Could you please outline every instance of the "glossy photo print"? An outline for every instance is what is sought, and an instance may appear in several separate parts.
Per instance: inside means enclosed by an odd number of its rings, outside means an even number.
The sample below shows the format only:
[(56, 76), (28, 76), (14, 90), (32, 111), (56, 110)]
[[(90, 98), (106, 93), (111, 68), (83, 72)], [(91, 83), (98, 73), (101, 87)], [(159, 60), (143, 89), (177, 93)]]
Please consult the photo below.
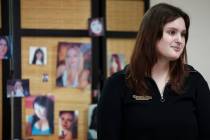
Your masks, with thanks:
[(49, 79), (49, 77), (48, 73), (43, 73), (42, 76), (42, 81), (43, 83), (47, 83)]
[(97, 140), (97, 104), (93, 104), (89, 106), (88, 113), (88, 140)]
[(56, 83), (57, 87), (74, 88), (83, 89), (90, 88), (91, 80), (91, 71), (92, 67), (91, 62), (91, 45), (89, 44), (80, 43), (76, 43), (60, 42), (58, 45), (57, 68)]
[(8, 99), (10, 97), (23, 97), (28, 96), (30, 95), (29, 88), (29, 81), (28, 79), (22, 80), (24, 79), (15, 79), (13, 80), (7, 80), (7, 95)]
[(123, 54), (119, 54), (116, 53), (109, 55), (108, 66), (109, 70), (107, 71), (109, 72), (108, 75), (110, 76), (115, 73), (121, 70), (125, 67), (125, 55)]
[(59, 140), (77, 140), (78, 138), (78, 118), (79, 112), (77, 111), (60, 111), (59, 114)]
[(10, 47), (9, 40), (8, 36), (1, 36), (0, 34), (0, 60), (5, 59), (9, 59), (10, 55), (11, 57), (10, 51)]
[(52, 96), (30, 96), (25, 98), (25, 115), (26, 121), (25, 126), (26, 130), (26, 136), (37, 135), (49, 135), (53, 134), (54, 130), (54, 97)]
[(46, 65), (47, 63), (47, 48), (45, 47), (30, 47), (29, 50), (29, 64), (38, 65)]
[(89, 20), (88, 18), (89, 33), (90, 36), (95, 37), (103, 36), (104, 34), (104, 19), (102, 18), (90, 18)]

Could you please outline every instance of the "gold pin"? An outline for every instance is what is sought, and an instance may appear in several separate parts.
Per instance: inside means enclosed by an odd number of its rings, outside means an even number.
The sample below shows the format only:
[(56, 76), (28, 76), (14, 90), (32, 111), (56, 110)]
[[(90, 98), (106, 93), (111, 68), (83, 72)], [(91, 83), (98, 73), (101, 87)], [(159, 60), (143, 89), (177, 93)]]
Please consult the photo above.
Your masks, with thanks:
[(132, 97), (136, 100), (148, 100), (152, 99), (152, 96), (141, 96), (133, 95)]

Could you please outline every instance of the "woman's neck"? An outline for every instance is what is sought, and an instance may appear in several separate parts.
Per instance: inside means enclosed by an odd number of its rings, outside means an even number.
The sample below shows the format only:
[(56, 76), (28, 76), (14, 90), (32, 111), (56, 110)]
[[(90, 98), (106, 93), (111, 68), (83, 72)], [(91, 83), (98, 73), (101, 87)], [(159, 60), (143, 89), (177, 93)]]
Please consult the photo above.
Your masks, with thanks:
[(154, 65), (152, 69), (152, 75), (151, 75), (153, 80), (156, 82), (158, 88), (161, 95), (162, 97), (163, 95), (163, 94), (165, 87), (168, 82), (170, 78), (169, 71), (169, 63), (167, 63), (163, 61), (162, 62), (160, 61)]
[(35, 127), (43, 131), (44, 131), (49, 129), (49, 124), (47, 119), (41, 119), (35, 123)]
[(163, 61), (159, 61), (152, 67), (152, 71), (151, 75), (153, 79), (168, 80), (169, 80), (169, 62)]

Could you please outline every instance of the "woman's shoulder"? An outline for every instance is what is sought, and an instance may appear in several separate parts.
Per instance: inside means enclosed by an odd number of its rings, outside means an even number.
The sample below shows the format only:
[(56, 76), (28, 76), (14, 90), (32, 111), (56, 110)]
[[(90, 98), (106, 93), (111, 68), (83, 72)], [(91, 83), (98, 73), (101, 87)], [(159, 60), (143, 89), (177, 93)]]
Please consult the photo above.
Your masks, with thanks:
[(194, 82), (198, 83), (196, 82), (205, 81), (206, 81), (201, 73), (192, 66), (187, 64), (185, 66), (186, 69), (189, 73), (190, 80), (191, 78)]
[(112, 89), (113, 91), (116, 90), (117, 90), (117, 91), (125, 88), (126, 86), (125, 78), (126, 80), (126, 75), (124, 70), (120, 70), (122, 71), (119, 71), (113, 74), (105, 80), (105, 84), (104, 87)]
[(126, 74), (126, 73), (125, 69), (122, 70), (117, 72), (111, 75), (107, 80), (115, 82), (118, 81), (119, 83), (119, 79), (121, 82), (121, 80), (125, 80)]

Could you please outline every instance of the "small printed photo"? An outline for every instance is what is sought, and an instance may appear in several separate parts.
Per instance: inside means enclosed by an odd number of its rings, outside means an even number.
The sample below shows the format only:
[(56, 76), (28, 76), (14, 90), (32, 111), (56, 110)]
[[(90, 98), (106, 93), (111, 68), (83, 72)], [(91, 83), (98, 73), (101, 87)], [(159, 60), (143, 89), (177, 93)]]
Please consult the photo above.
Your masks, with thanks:
[(47, 63), (47, 48), (45, 47), (35, 47), (31, 46), (29, 49), (29, 64), (36, 65), (46, 65)]
[(93, 104), (89, 106), (88, 113), (88, 140), (97, 140), (97, 104)]
[(0, 60), (5, 59), (9, 59), (10, 55), (11, 57), (10, 51), (10, 47), (9, 40), (8, 36), (0, 36)]
[(48, 78), (49, 79), (48, 73), (43, 73), (42, 76), (42, 82), (44, 83), (48, 82)]
[(108, 65), (109, 71), (108, 69), (109, 75), (110, 76), (115, 73), (121, 70), (125, 67), (125, 55), (123, 54), (118, 54), (114, 53), (114, 54), (109, 55), (108, 59), (109, 57)]
[(93, 104), (98, 103), (98, 102), (100, 95), (100, 89), (92, 89), (91, 96), (91, 103)]
[(26, 120), (25, 125), (25, 130), (26, 136), (37, 135), (49, 135), (53, 134), (54, 130), (54, 97), (52, 96), (27, 96), (25, 100), (25, 116)]
[(102, 18), (90, 18), (88, 21), (89, 25), (88, 23), (89, 29), (89, 35), (95, 37), (103, 36), (104, 34), (104, 19)]
[(57, 69), (56, 82), (56, 86), (59, 87), (72, 88), (85, 89), (91, 85), (91, 71), (92, 67), (91, 56), (91, 45), (86, 43), (75, 43), (61, 42), (58, 44)]
[(7, 80), (7, 95), (8, 99), (10, 97), (23, 97), (28, 96), (30, 95), (29, 88), (29, 82), (28, 78), (27, 80), (20, 79), (16, 79), (14, 80)]
[(76, 109), (75, 111), (60, 111), (59, 114), (59, 140), (77, 140), (78, 138), (78, 117), (79, 113)]

